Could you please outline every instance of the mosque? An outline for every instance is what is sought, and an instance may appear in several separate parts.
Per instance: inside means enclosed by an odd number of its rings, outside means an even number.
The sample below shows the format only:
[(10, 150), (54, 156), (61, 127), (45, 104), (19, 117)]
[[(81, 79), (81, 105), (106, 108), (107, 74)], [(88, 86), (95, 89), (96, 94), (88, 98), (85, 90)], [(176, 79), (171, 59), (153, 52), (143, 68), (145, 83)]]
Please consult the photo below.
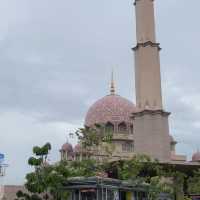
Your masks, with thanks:
[[(175, 147), (177, 143), (170, 133), (168, 120), (170, 113), (163, 108), (161, 83), (160, 60), (159, 52), (161, 51), (160, 44), (156, 42), (154, 8), (154, 0), (135, 0), (136, 26), (136, 35), (137, 43), (133, 49), (135, 60), (135, 76), (136, 104), (119, 95), (116, 93), (114, 79), (112, 74), (110, 90), (110, 94), (96, 101), (89, 109), (85, 118), (85, 126), (89, 127), (93, 127), (97, 124), (102, 124), (105, 126), (105, 130), (109, 130), (113, 132), (112, 145), (115, 147), (112, 153), (112, 160), (127, 159), (132, 157), (137, 154), (145, 154), (164, 163), (185, 164), (189, 164), (196, 165), (200, 164), (200, 151), (193, 154), (192, 161), (188, 161), (185, 155), (178, 155), (176, 152)], [(82, 148), (81, 143), (76, 145), (73, 149), (71, 144), (67, 142), (62, 146), (60, 151), (61, 155), (61, 160), (65, 160), (82, 159), (88, 156), (86, 151)], [(95, 151), (90, 155), (97, 159), (102, 159), (108, 156), (104, 150), (100, 148), (100, 153), (96, 154)]]
[[(161, 51), (160, 44), (156, 42), (154, 8), (154, 0), (135, 0), (136, 26), (136, 35), (137, 43), (133, 49), (135, 60), (135, 79), (136, 103), (130, 101), (116, 93), (116, 92), (113, 74), (110, 87), (110, 93), (106, 96), (96, 101), (89, 109), (85, 117), (85, 126), (89, 127), (93, 127), (97, 124), (103, 124), (105, 127), (105, 131), (107, 130), (111, 131), (113, 135), (112, 140), (112, 145), (114, 146), (110, 160), (120, 160), (132, 158), (138, 154), (144, 154), (156, 159), (161, 163), (168, 164), (174, 164), (184, 169), (189, 167), (189, 171), (194, 166), (200, 167), (200, 153), (199, 151), (193, 154), (191, 161), (188, 161), (185, 155), (178, 155), (175, 148), (177, 143), (170, 133), (169, 124), (168, 120), (170, 113), (163, 109), (161, 83), (160, 60), (159, 52)], [(87, 152), (79, 142), (74, 148), (68, 141), (62, 145), (60, 150), (61, 160), (80, 160), (91, 156), (96, 159), (101, 160), (109, 156), (100, 145), (99, 151)], [(14, 199), (17, 191), (20, 190), (25, 191), (24, 186), (4, 186), (4, 194), (2, 198), (5, 200)], [(94, 185), (94, 180), (89, 181)]]

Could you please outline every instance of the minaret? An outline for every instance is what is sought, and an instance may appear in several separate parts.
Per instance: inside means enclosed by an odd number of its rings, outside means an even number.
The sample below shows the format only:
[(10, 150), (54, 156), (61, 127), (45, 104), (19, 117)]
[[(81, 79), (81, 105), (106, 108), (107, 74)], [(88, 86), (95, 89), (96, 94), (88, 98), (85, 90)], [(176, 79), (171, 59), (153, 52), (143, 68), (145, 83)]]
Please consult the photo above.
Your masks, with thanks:
[(144, 154), (163, 162), (169, 162), (171, 159), (170, 140), (168, 119), (169, 113), (163, 110), (162, 102), (161, 87), (160, 64), (159, 53), (160, 49), (159, 45), (156, 41), (155, 27), (154, 10), (154, 0), (135, 0), (136, 18), (136, 28), (137, 44), (135, 48), (132, 49), (135, 51), (135, 74), (136, 96), (136, 103), (138, 108), (138, 112), (133, 113), (134, 135), (134, 142), (135, 152), (140, 154)]
[(136, 28), (137, 44), (135, 48), (132, 49), (135, 51), (135, 75), (136, 97), (136, 103), (139, 108), (143, 109), (162, 110), (162, 100), (161, 87), (160, 64), (159, 52), (160, 50), (159, 43), (156, 43), (155, 25), (154, 12), (154, 0), (135, 0), (136, 22)]

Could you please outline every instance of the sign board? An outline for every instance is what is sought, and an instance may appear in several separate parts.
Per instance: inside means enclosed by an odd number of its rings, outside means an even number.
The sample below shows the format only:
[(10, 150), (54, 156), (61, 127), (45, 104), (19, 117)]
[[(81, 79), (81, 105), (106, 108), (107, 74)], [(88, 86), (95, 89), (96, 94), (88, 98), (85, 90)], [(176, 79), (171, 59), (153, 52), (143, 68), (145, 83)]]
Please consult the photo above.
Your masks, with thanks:
[(5, 158), (4, 154), (0, 153), (0, 159), (4, 159)]

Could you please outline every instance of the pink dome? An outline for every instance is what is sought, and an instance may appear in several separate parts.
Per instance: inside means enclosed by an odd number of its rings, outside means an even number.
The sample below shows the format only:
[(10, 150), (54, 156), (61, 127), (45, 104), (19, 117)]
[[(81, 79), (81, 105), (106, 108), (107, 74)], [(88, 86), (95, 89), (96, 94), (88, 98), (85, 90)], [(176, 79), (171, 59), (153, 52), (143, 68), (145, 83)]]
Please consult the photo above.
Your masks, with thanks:
[(69, 143), (65, 143), (64, 145), (63, 143), (61, 150), (64, 151), (69, 152), (73, 152), (73, 148), (71, 144)]
[(200, 162), (200, 151), (199, 151), (195, 153), (194, 153), (192, 157), (192, 161), (195, 162)]
[(81, 145), (79, 144), (77, 144), (74, 149), (75, 154), (76, 153), (81, 152)]
[(118, 95), (110, 94), (112, 95), (108, 95), (99, 100), (91, 106), (86, 116), (85, 120), (85, 124), (86, 126), (90, 126), (96, 124), (100, 124), (110, 122), (128, 122), (132, 121), (130, 119), (131, 114), (136, 111), (136, 108), (134, 104), (128, 100)]

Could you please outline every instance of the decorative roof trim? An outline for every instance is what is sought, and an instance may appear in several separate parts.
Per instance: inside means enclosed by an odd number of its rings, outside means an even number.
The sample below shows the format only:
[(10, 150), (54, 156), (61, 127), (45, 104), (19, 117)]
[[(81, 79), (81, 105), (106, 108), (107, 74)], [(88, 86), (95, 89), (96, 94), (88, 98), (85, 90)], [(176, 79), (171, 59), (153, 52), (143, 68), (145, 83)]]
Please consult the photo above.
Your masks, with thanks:
[(159, 51), (161, 50), (160, 45), (160, 43), (154, 43), (150, 41), (146, 41), (148, 42), (141, 43), (137, 43), (137, 45), (133, 48), (131, 49), (134, 51), (135, 51), (141, 47), (145, 47), (149, 46), (153, 47), (157, 47)]
[[(137, 2), (141, 0), (135, 0), (134, 4), (135, 6)], [(151, 0), (149, 1), (153, 1), (155, 0)]]
[(146, 110), (139, 111), (132, 114), (131, 118), (140, 117), (146, 115), (160, 115), (168, 117), (171, 113), (169, 112), (163, 111), (165, 110), (159, 110), (161, 109), (157, 110), (150, 110), (144, 109)]

